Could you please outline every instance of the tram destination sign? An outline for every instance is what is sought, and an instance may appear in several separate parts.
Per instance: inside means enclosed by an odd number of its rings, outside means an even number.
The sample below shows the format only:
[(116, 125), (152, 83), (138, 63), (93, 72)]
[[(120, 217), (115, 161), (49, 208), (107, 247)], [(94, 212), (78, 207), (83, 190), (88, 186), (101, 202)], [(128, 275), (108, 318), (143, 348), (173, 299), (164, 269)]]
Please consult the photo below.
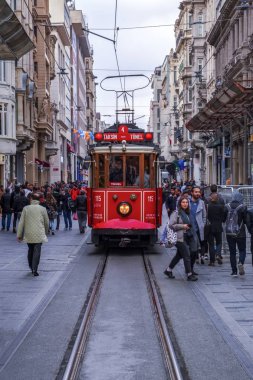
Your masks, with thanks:
[(120, 125), (117, 131), (106, 131), (103, 133), (96, 133), (95, 136), (95, 140), (97, 141), (114, 142), (120, 142), (124, 141), (129, 142), (138, 142), (151, 141), (153, 138), (153, 134), (149, 132), (137, 131), (129, 131), (128, 126), (124, 125)]
[(145, 134), (142, 132), (129, 132), (128, 127), (125, 125), (120, 125), (118, 129), (118, 132), (104, 132), (104, 141), (122, 141), (124, 140), (129, 142), (130, 141), (134, 141), (136, 142), (145, 140)]

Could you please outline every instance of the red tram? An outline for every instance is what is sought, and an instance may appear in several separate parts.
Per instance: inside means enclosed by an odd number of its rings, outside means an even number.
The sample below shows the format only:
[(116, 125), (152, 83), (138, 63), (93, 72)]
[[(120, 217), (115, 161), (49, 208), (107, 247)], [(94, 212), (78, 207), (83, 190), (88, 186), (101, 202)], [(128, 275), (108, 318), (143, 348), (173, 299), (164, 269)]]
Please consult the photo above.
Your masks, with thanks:
[(159, 147), (153, 143), (153, 134), (140, 129), (133, 123), (122, 124), (117, 123), (103, 132), (95, 134), (95, 144), (90, 146), (89, 155), (89, 184), (87, 192), (88, 206), (88, 225), (92, 228), (91, 237), (93, 243), (97, 245), (116, 246), (139, 246), (144, 247), (154, 244), (157, 239), (157, 229), (161, 225), (162, 207), (162, 198), (161, 177), (159, 171)]

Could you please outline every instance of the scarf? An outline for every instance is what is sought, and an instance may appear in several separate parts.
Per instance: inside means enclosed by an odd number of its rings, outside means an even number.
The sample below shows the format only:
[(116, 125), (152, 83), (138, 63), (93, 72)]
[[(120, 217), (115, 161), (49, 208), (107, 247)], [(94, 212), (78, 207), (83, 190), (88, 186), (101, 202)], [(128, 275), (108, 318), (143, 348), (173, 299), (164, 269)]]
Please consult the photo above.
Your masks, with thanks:
[(191, 226), (191, 228), (185, 232), (186, 236), (189, 237), (193, 237), (195, 235), (195, 231), (193, 227), (194, 223), (191, 214), (187, 214), (184, 210), (181, 209), (179, 213), (183, 222), (183, 224), (190, 224)]

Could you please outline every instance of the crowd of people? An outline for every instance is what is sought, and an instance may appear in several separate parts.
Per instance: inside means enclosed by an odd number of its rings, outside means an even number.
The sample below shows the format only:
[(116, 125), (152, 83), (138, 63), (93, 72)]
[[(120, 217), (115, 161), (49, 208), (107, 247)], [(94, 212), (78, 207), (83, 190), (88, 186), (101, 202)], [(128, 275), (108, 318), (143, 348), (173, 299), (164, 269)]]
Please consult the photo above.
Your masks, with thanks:
[(73, 183), (67, 184), (63, 182), (58, 182), (51, 185), (46, 184), (45, 186), (37, 187), (27, 183), (23, 185), (15, 183), (11, 183), (4, 189), (0, 186), (0, 203), (2, 218), (2, 226), (1, 231), (10, 231), (12, 226), (12, 232), (16, 234), (18, 242), (25, 241), (28, 246), (28, 264), (34, 276), (39, 276), (38, 269), (40, 258), (42, 244), (48, 240), (48, 234), (55, 235), (55, 231), (60, 229), (61, 216), (63, 213), (64, 225), (64, 231), (72, 230), (72, 218), (78, 221), (80, 234), (85, 234), (87, 219), (87, 204), (86, 187), (81, 183)]
[[(210, 194), (206, 197), (204, 196), (203, 189), (193, 182), (189, 182), (181, 186), (177, 184), (172, 185), (164, 198), (165, 206), (168, 213), (168, 222), (165, 227), (161, 237), (160, 244), (171, 247), (168, 241), (174, 233), (175, 235), (173, 244), (176, 248), (176, 253), (163, 273), (171, 279), (175, 278), (172, 270), (180, 260), (183, 259), (186, 274), (189, 281), (196, 281), (198, 278), (198, 274), (195, 270), (195, 263), (205, 264), (205, 259), (209, 260), (208, 266), (222, 265), (223, 261), (222, 252), (222, 245), (223, 231), (225, 233), (230, 255), (231, 273), (233, 277), (245, 275), (245, 270), (244, 266), (246, 255), (246, 227), (251, 236), (251, 254), (253, 251), (253, 209), (247, 209), (243, 202), (243, 197), (241, 193), (237, 191), (232, 192), (232, 197), (229, 203), (225, 204), (224, 200), (218, 192), (218, 189), (216, 184), (210, 186)], [(238, 262), (236, 256), (238, 247), (239, 257)]]
[(5, 189), (1, 185), (0, 190), (0, 204), (2, 216), (2, 231), (8, 231), (12, 230), (15, 234), (17, 231), (17, 223), (20, 219), (24, 207), (30, 204), (32, 194), (39, 194), (39, 204), (45, 208), (47, 212), (49, 220), (49, 228), (48, 233), (54, 235), (56, 230), (60, 229), (61, 215), (63, 215), (64, 225), (64, 230), (67, 231), (72, 229), (72, 218), (78, 220), (80, 233), (85, 233), (87, 218), (87, 206), (86, 187), (81, 183), (76, 182), (67, 184), (63, 182), (58, 182), (51, 185), (47, 184), (45, 186), (39, 187), (34, 186), (26, 182), (25, 184), (10, 183)]

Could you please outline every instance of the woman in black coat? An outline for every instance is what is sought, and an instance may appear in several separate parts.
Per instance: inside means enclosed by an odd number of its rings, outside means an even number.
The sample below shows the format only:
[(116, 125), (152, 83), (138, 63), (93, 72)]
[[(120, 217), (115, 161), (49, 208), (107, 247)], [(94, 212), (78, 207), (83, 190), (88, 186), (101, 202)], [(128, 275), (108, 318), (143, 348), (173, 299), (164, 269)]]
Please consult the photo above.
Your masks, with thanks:
[(81, 190), (79, 195), (77, 196), (76, 203), (76, 207), (78, 219), (80, 233), (85, 233), (86, 224), (87, 220), (87, 199), (86, 194), (84, 190)]

